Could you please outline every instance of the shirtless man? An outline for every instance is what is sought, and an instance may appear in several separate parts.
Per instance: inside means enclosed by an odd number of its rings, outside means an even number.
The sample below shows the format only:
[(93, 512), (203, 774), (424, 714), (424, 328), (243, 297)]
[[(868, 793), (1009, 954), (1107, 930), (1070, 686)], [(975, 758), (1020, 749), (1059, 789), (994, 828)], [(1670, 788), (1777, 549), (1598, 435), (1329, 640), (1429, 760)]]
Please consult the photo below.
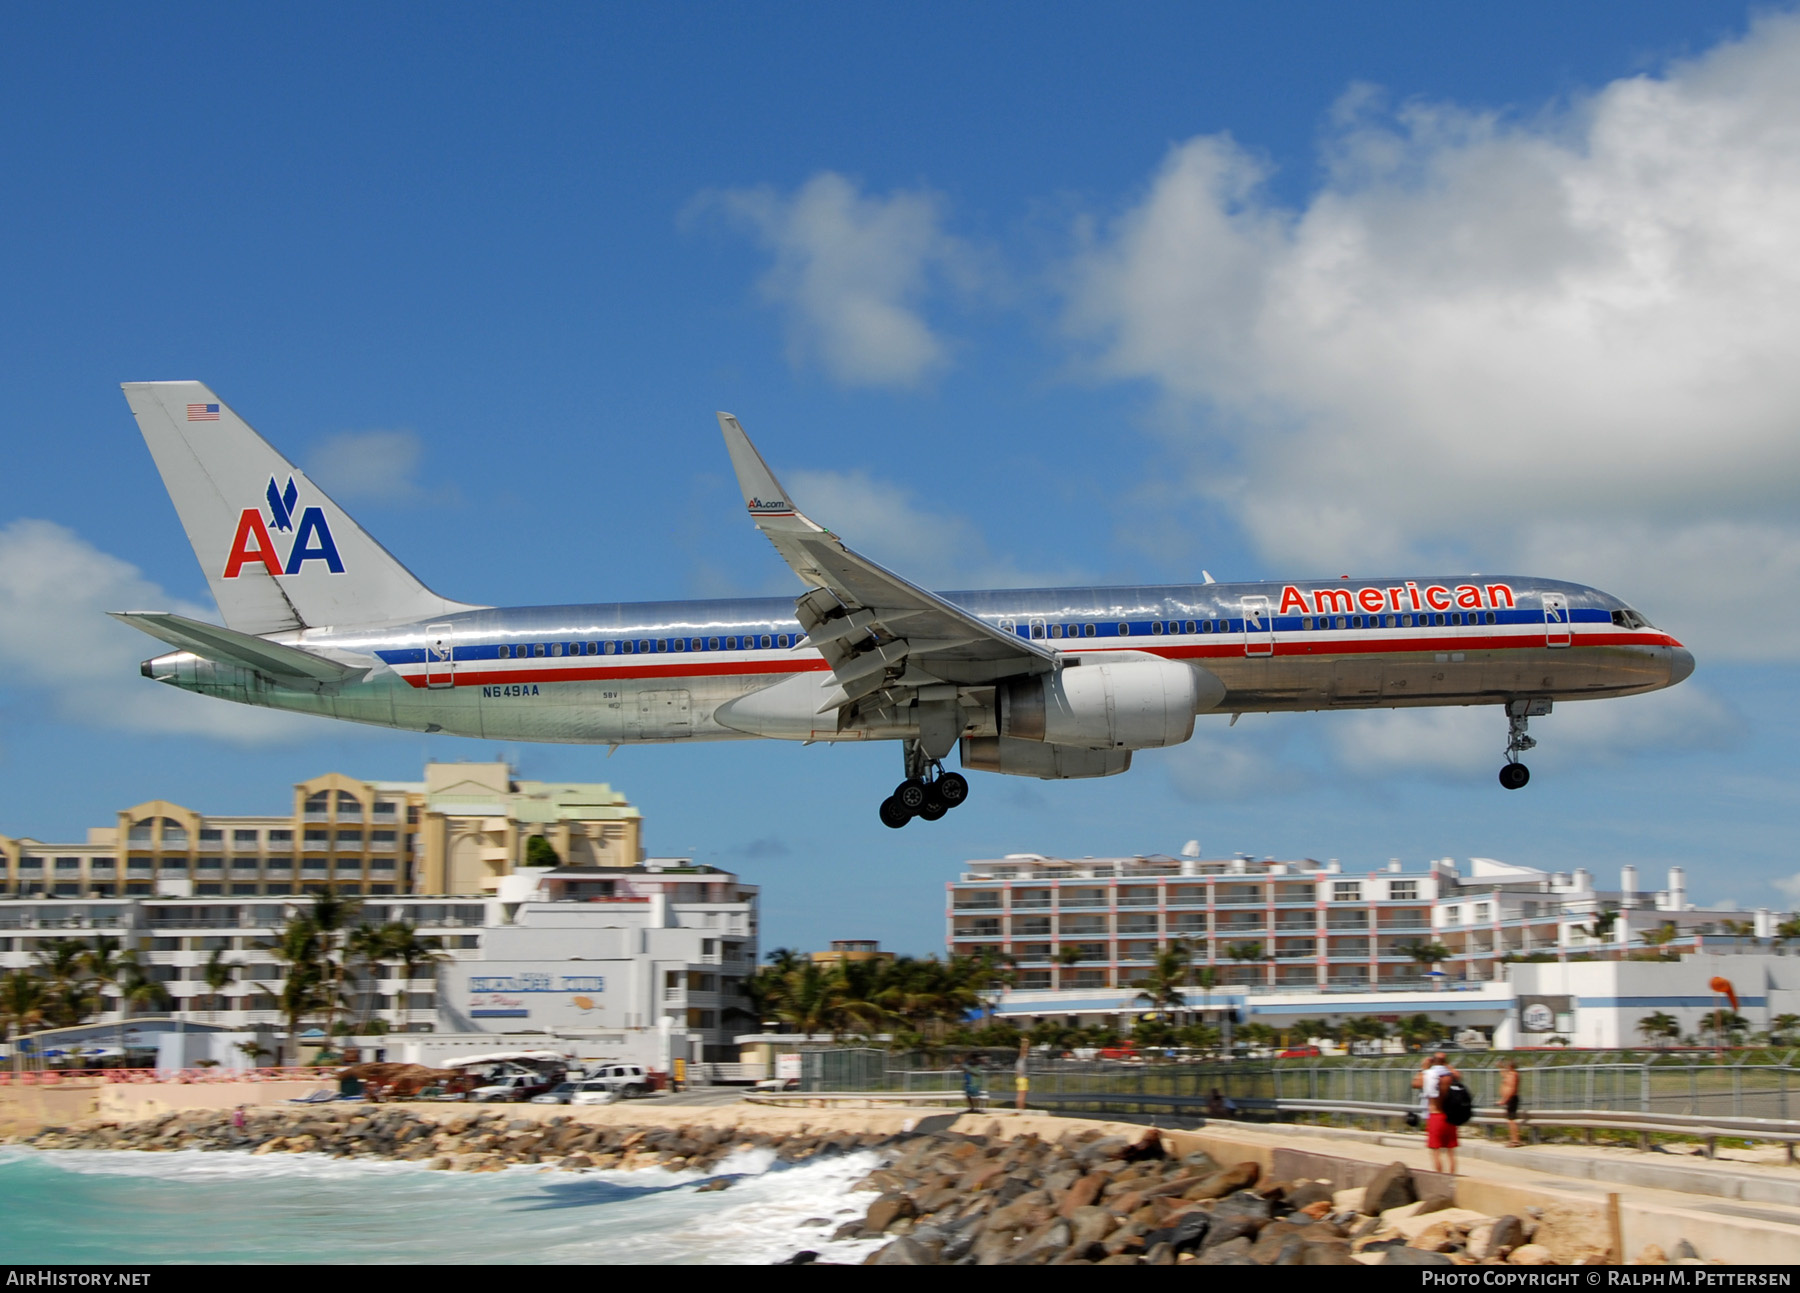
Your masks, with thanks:
[(1508, 1147), (1521, 1147), (1520, 1120), (1520, 1076), (1515, 1063), (1510, 1057), (1499, 1061), (1501, 1076), (1498, 1094), (1505, 1116), (1509, 1132)]
[(1431, 1151), (1434, 1170), (1455, 1175), (1455, 1150), (1458, 1144), (1457, 1127), (1446, 1118), (1442, 1108), (1441, 1093), (1444, 1083), (1452, 1079), (1460, 1079), (1460, 1073), (1448, 1064), (1446, 1053), (1438, 1052), (1431, 1056), (1429, 1065), (1413, 1076), (1414, 1087), (1420, 1089), (1427, 1103), (1427, 1146)]

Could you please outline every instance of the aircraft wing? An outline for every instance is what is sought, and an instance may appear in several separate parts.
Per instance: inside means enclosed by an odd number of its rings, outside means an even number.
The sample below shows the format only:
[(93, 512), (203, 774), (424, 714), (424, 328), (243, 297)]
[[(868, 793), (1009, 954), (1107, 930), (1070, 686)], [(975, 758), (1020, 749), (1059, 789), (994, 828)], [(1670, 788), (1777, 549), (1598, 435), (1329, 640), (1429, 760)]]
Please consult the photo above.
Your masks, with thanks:
[(1045, 645), (1007, 633), (855, 552), (833, 533), (801, 514), (732, 414), (717, 414), (751, 518), (808, 588), (795, 604), (810, 647), (820, 651), (832, 668), (839, 690), (820, 711), (847, 707), (875, 694), (939, 684), (990, 685), (1005, 678), (1052, 671), (1057, 657)]
[(314, 684), (337, 684), (368, 671), (301, 648), (281, 644), (230, 629), (166, 612), (109, 612), (108, 615), (173, 646), (212, 661), (256, 670), (283, 680), (300, 680)]

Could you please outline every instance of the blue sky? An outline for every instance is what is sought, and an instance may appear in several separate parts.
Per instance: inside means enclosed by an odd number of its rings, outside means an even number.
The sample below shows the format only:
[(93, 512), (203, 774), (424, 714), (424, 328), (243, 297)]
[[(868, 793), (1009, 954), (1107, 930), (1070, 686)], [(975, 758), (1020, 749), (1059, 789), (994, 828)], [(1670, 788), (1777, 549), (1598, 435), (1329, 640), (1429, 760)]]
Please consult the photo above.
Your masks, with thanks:
[(732, 866), (765, 887), (769, 946), (871, 936), (912, 952), (942, 946), (942, 883), (969, 856), (1178, 850), (1340, 857), (1348, 867), (1481, 854), (1549, 868), (1687, 865), (1696, 900), (1793, 905), (1800, 636), (1800, 380), (1789, 351), (1800, 326), (1800, 22), (1785, 8), (1639, 3), (1574, 6), (1280, 5), (701, 6), (12, 7), (0, 19), (0, 349), (15, 396), (0, 417), (0, 832), (63, 838), (151, 796), (214, 812), (279, 810), (293, 781), (324, 771), (415, 778), (425, 758), (493, 757), (495, 746), (267, 717), (155, 688), (134, 671), (150, 645), (101, 611), (210, 600), (116, 385), (120, 380), (204, 379), (441, 593), (500, 604), (791, 591), (791, 577), (741, 515), (711, 412), (736, 411), (801, 503), (868, 553), (935, 587), (1480, 569), (1526, 571), (1608, 587), (1696, 648), (1696, 677), (1666, 695), (1564, 709), (1542, 722), (1528, 791), (1496, 786), (1504, 724), (1490, 712), (1249, 717), (1097, 784), (977, 779), (971, 803), (940, 823), (886, 831), (872, 809), (899, 774), (895, 750), (739, 744), (621, 750), (509, 748), (525, 776), (611, 780), (644, 808), (650, 847)]

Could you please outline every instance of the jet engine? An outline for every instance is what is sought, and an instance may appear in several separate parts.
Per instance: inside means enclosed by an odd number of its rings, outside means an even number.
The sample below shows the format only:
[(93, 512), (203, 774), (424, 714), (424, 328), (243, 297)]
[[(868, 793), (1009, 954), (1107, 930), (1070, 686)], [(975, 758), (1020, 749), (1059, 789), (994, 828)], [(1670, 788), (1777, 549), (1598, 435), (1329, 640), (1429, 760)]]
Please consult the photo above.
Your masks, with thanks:
[(1224, 685), (1213, 675), (1178, 662), (1151, 660), (1075, 664), (1051, 674), (1013, 681), (997, 688), (998, 728), (1001, 738), (1096, 749), (1145, 749), (1180, 744), (1191, 737), (1197, 710), (1215, 706), (1224, 695)]

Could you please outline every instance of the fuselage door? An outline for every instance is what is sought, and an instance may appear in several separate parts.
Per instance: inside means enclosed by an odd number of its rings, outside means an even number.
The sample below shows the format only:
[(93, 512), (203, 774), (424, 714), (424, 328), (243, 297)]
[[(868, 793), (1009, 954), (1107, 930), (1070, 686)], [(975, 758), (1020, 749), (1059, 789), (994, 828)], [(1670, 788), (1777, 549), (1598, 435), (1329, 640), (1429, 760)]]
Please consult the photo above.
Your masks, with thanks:
[(1572, 643), (1572, 625), (1566, 597), (1562, 594), (1546, 593), (1542, 597), (1547, 646), (1552, 648), (1569, 647)]
[(1250, 657), (1271, 657), (1274, 650), (1274, 633), (1269, 601), (1266, 597), (1253, 596), (1242, 599), (1245, 656)]
[(451, 625), (446, 623), (427, 626), (427, 644), (425, 653), (426, 673), (426, 684), (428, 689), (446, 689), (454, 687), (454, 650), (449, 640)]

